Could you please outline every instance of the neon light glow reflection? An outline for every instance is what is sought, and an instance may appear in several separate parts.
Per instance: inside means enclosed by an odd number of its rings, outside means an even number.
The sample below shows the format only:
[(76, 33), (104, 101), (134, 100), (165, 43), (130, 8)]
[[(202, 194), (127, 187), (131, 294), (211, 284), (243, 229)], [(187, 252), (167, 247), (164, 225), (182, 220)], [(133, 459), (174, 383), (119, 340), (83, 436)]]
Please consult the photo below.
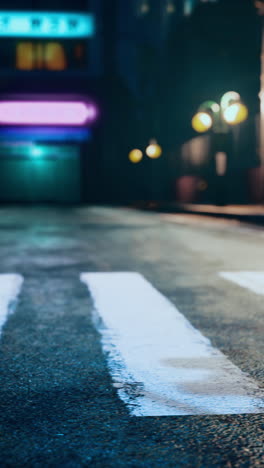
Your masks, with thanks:
[(4, 144), (0, 144), (0, 157), (9, 158), (15, 158), (46, 159), (44, 158), (53, 159), (63, 159), (70, 158), (78, 156), (78, 145), (67, 145), (41, 144), (33, 142), (25, 142), (17, 143), (5, 142)]
[(16, 127), (0, 127), (0, 141), (9, 141), (13, 142), (22, 141), (60, 141), (58, 142), (67, 141), (85, 141), (91, 139), (91, 132), (90, 128), (78, 127), (69, 127), (71, 126), (63, 127), (54, 126), (42, 127), (36, 126), (32, 127), (22, 126)]
[(15, 101), (6, 101), (4, 102), (0, 102), (0, 124), (31, 125), (84, 125), (95, 120), (97, 115), (97, 108), (92, 104), (81, 102), (59, 102)]
[(70, 13), (34, 12), (28, 12), (0, 11), (0, 36), (5, 37), (39, 37), (46, 38), (50, 37), (55, 38), (83, 38), (93, 36), (95, 31), (94, 18), (91, 14)]

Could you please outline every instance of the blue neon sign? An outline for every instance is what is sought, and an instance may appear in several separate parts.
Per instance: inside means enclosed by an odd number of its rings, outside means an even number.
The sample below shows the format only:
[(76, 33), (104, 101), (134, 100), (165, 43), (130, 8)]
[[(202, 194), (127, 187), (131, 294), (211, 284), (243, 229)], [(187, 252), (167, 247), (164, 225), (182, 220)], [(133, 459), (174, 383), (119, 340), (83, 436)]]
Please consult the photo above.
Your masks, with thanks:
[(27, 127), (23, 128), (19, 127), (12, 127), (0, 128), (0, 145), (2, 141), (6, 142), (29, 141), (71, 141), (78, 141), (78, 142), (91, 140), (90, 139), (92, 135), (90, 128), (60, 127), (33, 127)]
[(72, 13), (68, 13), (60, 12), (56, 13), (50, 12), (26, 12), (0, 11), (0, 37), (16, 37), (39, 38), (85, 38), (93, 36), (95, 31), (94, 18), (92, 14)]

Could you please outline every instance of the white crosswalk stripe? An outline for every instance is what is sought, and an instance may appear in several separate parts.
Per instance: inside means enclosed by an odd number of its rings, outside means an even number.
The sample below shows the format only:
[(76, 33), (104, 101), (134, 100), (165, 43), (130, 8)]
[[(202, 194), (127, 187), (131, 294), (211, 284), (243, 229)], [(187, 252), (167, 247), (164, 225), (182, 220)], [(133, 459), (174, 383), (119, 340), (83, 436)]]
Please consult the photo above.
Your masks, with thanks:
[(264, 295), (264, 272), (244, 271), (240, 271), (236, 272), (221, 272), (219, 273), (221, 277), (236, 284), (253, 292), (259, 295)]
[(88, 287), (94, 301), (94, 317), (96, 326), (100, 332), (103, 349), (108, 358), (108, 363), (114, 386), (118, 389), (119, 396), (127, 405), (132, 416), (188, 415), (260, 413), (264, 411), (264, 395), (253, 380), (246, 375), (223, 354), (211, 345), (210, 341), (206, 338), (161, 294), (139, 273), (82, 273), (80, 278)]
[(0, 274), (0, 332), (7, 319), (9, 314), (13, 311), (14, 305), (21, 288), (23, 281), (22, 276), (17, 274)]

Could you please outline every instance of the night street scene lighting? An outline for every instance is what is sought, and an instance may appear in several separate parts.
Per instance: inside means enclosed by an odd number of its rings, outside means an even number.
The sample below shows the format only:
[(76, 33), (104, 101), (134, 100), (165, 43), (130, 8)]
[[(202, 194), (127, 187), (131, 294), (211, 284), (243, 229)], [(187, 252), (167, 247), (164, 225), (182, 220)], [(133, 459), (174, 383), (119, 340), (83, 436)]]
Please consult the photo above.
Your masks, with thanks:
[(201, 133), (206, 131), (211, 128), (217, 132), (225, 131), (226, 127), (224, 123), (231, 125), (236, 125), (245, 121), (248, 116), (248, 111), (245, 105), (241, 101), (241, 97), (237, 92), (229, 91), (222, 96), (219, 104), (213, 101), (206, 101), (200, 105), (198, 112), (194, 116), (192, 120), (192, 125), (195, 131)]
[(0, 435), (1, 467), (60, 468), (260, 468), (263, 464), (264, 392), (263, 370), (264, 218), (264, 0), (29, 0), (0, 0), (0, 358), (1, 374), (0, 397)]
[[(155, 139), (150, 139), (149, 143), (145, 149), (145, 154), (151, 159), (155, 159), (159, 158), (162, 154), (162, 148), (157, 142)], [(136, 163), (140, 162), (142, 160), (143, 156), (143, 152), (139, 149), (134, 149), (129, 152), (128, 157), (131, 162)]]

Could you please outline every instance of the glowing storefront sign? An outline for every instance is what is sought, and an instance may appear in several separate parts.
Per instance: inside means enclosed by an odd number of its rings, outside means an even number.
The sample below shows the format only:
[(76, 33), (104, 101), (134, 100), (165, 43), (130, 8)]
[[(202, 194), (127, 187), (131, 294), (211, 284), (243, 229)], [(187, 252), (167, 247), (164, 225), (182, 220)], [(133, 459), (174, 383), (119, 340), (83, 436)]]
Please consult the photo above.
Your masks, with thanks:
[(50, 141), (54, 142), (75, 141), (79, 142), (89, 140), (91, 137), (91, 132), (90, 128), (82, 127), (68, 127), (55, 126), (49, 127), (43, 126), (28, 126), (14, 126), (10, 127), (0, 127), (0, 141), (10, 141), (14, 142), (21, 141)]
[(79, 153), (78, 146), (76, 145), (54, 145), (40, 144), (32, 142), (28, 143), (10, 143), (6, 142), (5, 144), (0, 144), (0, 157), (22, 157), (38, 159), (41, 158), (49, 158), (56, 159), (61, 158), (65, 159), (75, 157), (77, 157)]
[(66, 13), (62, 12), (58, 13), (40, 12), (22, 12), (0, 11), (0, 37), (20, 37), (51, 38), (82, 38), (94, 36), (94, 18), (92, 14), (70, 13)]
[(0, 103), (0, 124), (23, 125), (84, 125), (93, 122), (97, 116), (97, 110), (94, 104), (78, 101), (66, 101), (62, 102), (56, 101), (4, 101)]

